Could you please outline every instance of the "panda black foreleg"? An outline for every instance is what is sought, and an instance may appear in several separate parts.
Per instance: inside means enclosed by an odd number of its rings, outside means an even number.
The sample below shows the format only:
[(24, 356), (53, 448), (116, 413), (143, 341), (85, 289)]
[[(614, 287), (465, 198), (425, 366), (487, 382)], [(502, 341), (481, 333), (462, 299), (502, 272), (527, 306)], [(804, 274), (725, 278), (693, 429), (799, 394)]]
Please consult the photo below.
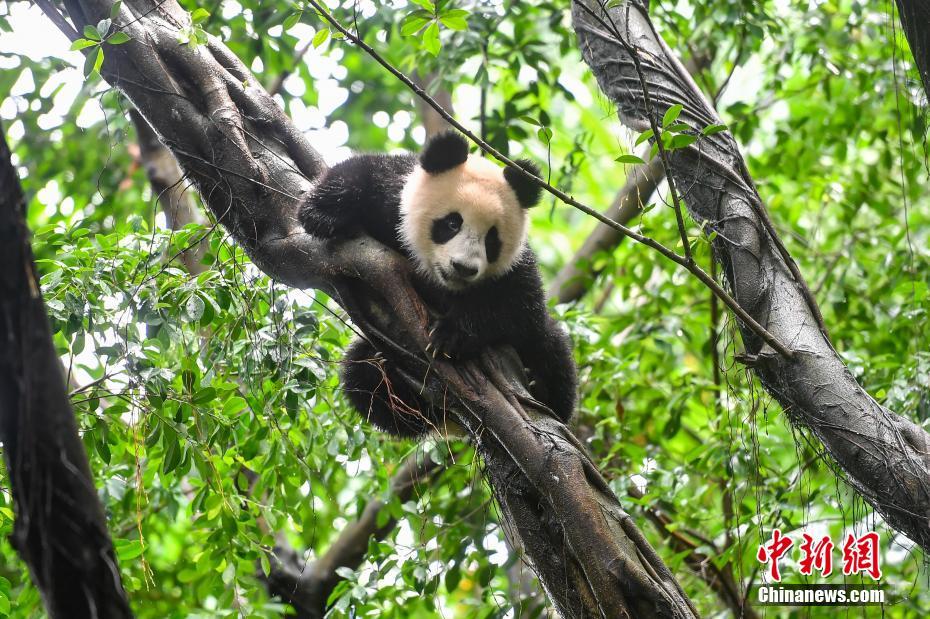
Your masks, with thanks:
[(534, 398), (549, 407), (562, 422), (568, 423), (574, 414), (577, 397), (577, 372), (572, 353), (572, 346), (569, 337), (553, 319), (548, 317), (545, 333), (519, 351), (523, 362), (529, 371), (529, 377), (531, 381), (530, 392)]
[(342, 363), (341, 382), (347, 398), (360, 415), (379, 429), (395, 436), (407, 438), (416, 438), (435, 430), (439, 416), (434, 413), (434, 408), (407, 385), (406, 381), (394, 370), (390, 361), (381, 356), (369, 342), (357, 338), (348, 348)]

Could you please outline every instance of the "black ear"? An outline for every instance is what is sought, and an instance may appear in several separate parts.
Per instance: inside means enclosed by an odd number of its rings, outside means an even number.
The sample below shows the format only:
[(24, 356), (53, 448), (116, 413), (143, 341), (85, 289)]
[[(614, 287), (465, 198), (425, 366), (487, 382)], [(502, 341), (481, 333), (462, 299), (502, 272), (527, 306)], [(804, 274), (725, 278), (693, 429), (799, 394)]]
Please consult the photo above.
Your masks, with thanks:
[[(516, 194), (520, 205), (524, 208), (529, 208), (536, 205), (540, 199), (542, 188), (538, 185), (523, 175), (520, 171), (513, 167), (507, 166), (503, 171), (505, 178)], [(518, 165), (531, 174), (538, 177), (540, 173), (539, 167), (533, 162), (527, 159), (522, 159), (515, 162)]]
[(427, 173), (436, 174), (452, 169), (462, 164), (467, 160), (469, 147), (464, 137), (453, 131), (445, 131), (428, 140), (420, 156), (420, 165)]

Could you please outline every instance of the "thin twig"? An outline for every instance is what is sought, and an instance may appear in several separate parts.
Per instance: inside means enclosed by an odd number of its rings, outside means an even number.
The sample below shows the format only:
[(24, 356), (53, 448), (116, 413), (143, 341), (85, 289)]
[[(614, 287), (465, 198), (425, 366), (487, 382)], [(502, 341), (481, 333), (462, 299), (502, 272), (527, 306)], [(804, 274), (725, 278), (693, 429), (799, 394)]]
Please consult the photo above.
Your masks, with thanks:
[[(693, 262), (690, 246), (683, 218), (680, 199), (672, 176), (671, 167), (655, 114), (655, 110), (640, 59), (638, 51), (623, 38), (613, 21), (608, 25), (591, 11), (584, 3), (576, 0), (574, 1), (603, 25), (612, 31), (617, 40), (632, 59), (638, 77), (646, 108), (646, 113), (664, 169), (678, 228), (686, 259), (689, 263)], [(606, 15), (610, 16), (603, 1), (598, 0), (599, 5)]]
[(34, 0), (35, 3), (42, 11), (56, 26), (64, 34), (73, 42), (82, 37), (77, 31), (65, 18), (57, 8), (48, 0)]
[(425, 91), (332, 16), (317, 0), (307, 0), (322, 18), (360, 48), (422, 99), (450, 124), (486, 152), (500, 162), (514, 168), (524, 177), (565, 203), (583, 212), (637, 242), (653, 249), (687, 270), (712, 291), (732, 310), (745, 325), (776, 351), (787, 358), (793, 358), (793, 352), (744, 310), (737, 301), (692, 260), (686, 258), (660, 243), (606, 217), (597, 211), (573, 198), (535, 175), (530, 173), (469, 130), (456, 120)]
[(282, 70), (270, 84), (267, 89), (268, 94), (273, 96), (279, 93), (285, 81), (299, 66), (304, 56), (312, 45), (312, 39), (305, 43), (302, 47), (298, 48), (293, 55), (294, 67)]

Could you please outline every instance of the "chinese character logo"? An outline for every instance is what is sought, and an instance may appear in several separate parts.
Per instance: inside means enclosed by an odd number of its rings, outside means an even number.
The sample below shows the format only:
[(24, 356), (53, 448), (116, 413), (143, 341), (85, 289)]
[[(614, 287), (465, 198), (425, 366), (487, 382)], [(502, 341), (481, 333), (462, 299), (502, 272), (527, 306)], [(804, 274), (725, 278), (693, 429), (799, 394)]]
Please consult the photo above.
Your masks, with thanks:
[(864, 573), (869, 575), (873, 580), (878, 581), (882, 576), (878, 551), (879, 543), (879, 535), (873, 531), (858, 537), (847, 534), (843, 547), (843, 574), (848, 576)]
[(770, 542), (766, 544), (760, 545), (757, 555), (757, 560), (761, 563), (766, 564), (770, 564), (770, 574), (773, 580), (777, 582), (781, 582), (781, 576), (778, 565), (779, 559), (793, 546), (793, 541), (782, 535), (780, 529), (775, 528), (773, 532), (772, 538)]
[(833, 567), (832, 562), (832, 552), (834, 545), (832, 541), (828, 535), (823, 536), (815, 543), (813, 537), (805, 533), (803, 535), (803, 541), (799, 548), (802, 554), (800, 562), (800, 573), (806, 575), (812, 575), (814, 568), (823, 576), (829, 576), (832, 572)]

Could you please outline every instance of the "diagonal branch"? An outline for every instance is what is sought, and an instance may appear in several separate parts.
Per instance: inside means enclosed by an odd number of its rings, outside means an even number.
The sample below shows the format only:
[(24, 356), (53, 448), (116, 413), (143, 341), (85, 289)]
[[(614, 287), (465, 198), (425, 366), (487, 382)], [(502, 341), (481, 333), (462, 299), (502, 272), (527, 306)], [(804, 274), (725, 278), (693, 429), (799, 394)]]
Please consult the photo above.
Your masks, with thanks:
[(930, 5), (924, 0), (895, 0), (904, 32), (910, 48), (926, 95), (930, 98)]
[[(782, 342), (788, 342), (796, 353), (792, 358), (772, 353), (761, 338), (738, 317), (746, 352), (743, 358), (755, 371), (765, 388), (779, 401), (793, 422), (809, 428), (864, 499), (882, 515), (888, 524), (930, 550), (930, 436), (923, 428), (880, 405), (863, 390), (839, 357), (821, 326), (818, 309), (800, 274), (778, 239), (730, 132), (721, 132), (702, 137), (689, 147), (671, 152), (670, 166), (692, 217), (717, 235), (712, 244), (728, 283), (740, 305)], [(642, 3), (630, 0), (605, 12), (598, 2), (573, 0), (573, 20), (585, 61), (591, 66), (602, 90), (617, 104), (621, 121), (635, 129), (648, 126), (643, 95), (628, 84), (637, 82), (635, 64), (617, 35), (630, 43), (639, 59), (651, 90), (663, 92), (656, 115), (679, 102), (685, 107), (678, 118), (698, 133), (708, 125), (720, 123), (718, 117), (655, 30)]]
[[(600, 274), (589, 265), (599, 252), (608, 252), (616, 248), (625, 237), (617, 230), (601, 222), (594, 229), (575, 253), (556, 274), (549, 288), (548, 295), (558, 303), (567, 303), (579, 300), (589, 288), (589, 283)], [(645, 205), (665, 177), (662, 157), (654, 157), (645, 163), (632, 166), (627, 175), (625, 183), (616, 194), (610, 206), (603, 214), (609, 220), (625, 225), (642, 212)], [(697, 53), (685, 63), (691, 75), (698, 75), (711, 64), (712, 54)]]
[[(556, 299), (558, 303), (566, 303), (580, 299), (587, 289), (586, 281), (597, 276), (596, 272), (584, 267), (599, 252), (613, 250), (625, 236), (612, 227), (600, 222), (572, 257), (554, 277), (549, 289), (549, 297)], [(663, 177), (663, 167), (661, 159), (654, 158), (644, 164), (636, 165), (628, 174), (626, 183), (618, 192), (609, 208), (603, 213), (606, 218), (625, 225), (642, 212), (644, 202), (655, 192)]]

